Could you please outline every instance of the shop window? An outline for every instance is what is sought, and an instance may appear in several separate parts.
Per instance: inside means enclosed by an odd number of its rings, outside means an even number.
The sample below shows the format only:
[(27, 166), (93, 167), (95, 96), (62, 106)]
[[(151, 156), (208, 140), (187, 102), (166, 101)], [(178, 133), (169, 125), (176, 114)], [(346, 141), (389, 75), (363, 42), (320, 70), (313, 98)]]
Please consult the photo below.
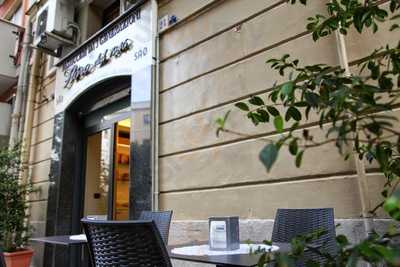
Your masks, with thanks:
[(81, 30), (81, 37), (83, 42), (95, 34), (105, 26), (119, 16), (120, 8), (120, 0), (113, 1), (105, 0), (94, 0), (89, 3), (82, 5), (78, 10), (77, 20), (79, 23)]
[(93, 0), (80, 5), (77, 9), (76, 16), (76, 20), (79, 23), (81, 31), (81, 41), (83, 42), (88, 39), (119, 16), (121, 8), (121, 1), (124, 1), (125, 5), (125, 10), (129, 9), (133, 5), (139, 0), (116, 0), (112, 1), (108, 0)]
[(103, 14), (103, 18), (102, 25), (103, 27), (110, 23), (112, 21), (119, 16), (120, 8), (120, 1), (114, 1), (111, 5), (104, 9)]
[(17, 25), (22, 26), (22, 14), (23, 16), (22, 6), (20, 5), (12, 16), (10, 20), (10, 22), (11, 22)]
[(151, 121), (150, 114), (144, 114), (143, 116), (143, 120), (144, 124), (150, 124)]
[(128, 9), (137, 2), (139, 1), (137, 0), (127, 0), (125, 1), (126, 11)]

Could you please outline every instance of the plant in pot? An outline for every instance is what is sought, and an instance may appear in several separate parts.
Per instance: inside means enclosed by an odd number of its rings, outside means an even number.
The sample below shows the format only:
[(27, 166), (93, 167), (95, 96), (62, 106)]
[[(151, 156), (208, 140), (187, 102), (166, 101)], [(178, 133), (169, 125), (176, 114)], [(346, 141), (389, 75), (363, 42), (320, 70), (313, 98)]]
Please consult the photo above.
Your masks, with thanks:
[(21, 166), (20, 157), (21, 151), (18, 145), (11, 149), (0, 149), (0, 236), (0, 245), (4, 252), (4, 256), (7, 267), (12, 267), (16, 266), (20, 267), (29, 266), (34, 251), (26, 247), (32, 229), (27, 224), (27, 200), (26, 196), (33, 191), (32, 185), (21, 182), (19, 178), (20, 171), (23, 166)]

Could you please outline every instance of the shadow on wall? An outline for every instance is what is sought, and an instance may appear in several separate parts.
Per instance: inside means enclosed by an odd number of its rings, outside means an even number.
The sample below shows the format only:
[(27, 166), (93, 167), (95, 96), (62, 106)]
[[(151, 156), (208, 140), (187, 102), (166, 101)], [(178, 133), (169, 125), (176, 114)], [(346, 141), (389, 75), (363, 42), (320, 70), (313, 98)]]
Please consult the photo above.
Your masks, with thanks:
[(0, 135), (0, 148), (6, 147), (8, 145), (9, 137), (7, 136)]

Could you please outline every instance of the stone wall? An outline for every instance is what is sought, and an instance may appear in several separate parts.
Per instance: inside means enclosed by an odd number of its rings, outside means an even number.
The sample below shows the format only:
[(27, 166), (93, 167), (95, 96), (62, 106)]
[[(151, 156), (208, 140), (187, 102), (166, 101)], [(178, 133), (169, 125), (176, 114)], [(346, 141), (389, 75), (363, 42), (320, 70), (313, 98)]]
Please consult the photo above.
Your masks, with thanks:
[[(48, 56), (43, 56), (41, 59), (42, 70), (41, 77), (36, 93), (31, 141), (31, 148), (29, 164), (29, 176), (34, 185), (39, 191), (31, 195), (29, 209), (30, 215), (30, 223), (34, 228), (33, 237), (40, 237), (45, 236), (47, 207), (48, 192), (50, 185), (49, 178), (50, 172), (51, 150), (53, 134), (54, 116), (54, 102), (53, 97), (55, 84), (54, 83), (55, 78), (54, 73), (48, 73), (47, 64)], [(34, 243), (32, 245), (35, 251), (32, 266), (37, 267), (42, 266), (43, 254), (44, 247), (42, 244)]]
[[(335, 66), (340, 65), (337, 50), (338, 45), (335, 36), (326, 37), (315, 43), (305, 28), (307, 18), (318, 13), (325, 13), (325, 4), (330, 1), (310, 1), (307, 7), (300, 5), (292, 6), (281, 0), (255, 0), (249, 1), (241, 0), (187, 1), (174, 0), (160, 2), (160, 14), (177, 15), (179, 22), (161, 34), (160, 45), (160, 87), (159, 160), (160, 204), (161, 209), (174, 211), (174, 220), (194, 221), (205, 220), (210, 216), (237, 215), (244, 220), (272, 220), (277, 208), (302, 208), (333, 207), (337, 218), (357, 220), (362, 212), (354, 158), (345, 161), (334, 146), (327, 145), (309, 150), (304, 156), (302, 168), (295, 168), (293, 157), (287, 152), (280, 153), (278, 161), (269, 174), (258, 159), (258, 154), (264, 144), (257, 137), (277, 138), (273, 125), (265, 125), (255, 128), (243, 114), (233, 107), (234, 103), (269, 91), (275, 82), (282, 82), (283, 78), (266, 66), (265, 60), (289, 53), (305, 64), (323, 63)], [(386, 43), (396, 44), (398, 37), (386, 33), (390, 23), (380, 25), (382, 31), (375, 35), (367, 31), (361, 35), (351, 30), (346, 38), (347, 51), (351, 64)], [(376, 173), (376, 165), (367, 165), (367, 180), (371, 206), (379, 202), (379, 193), (384, 181), (383, 175)], [(232, 110), (226, 127), (250, 134), (246, 138), (225, 133), (218, 139), (215, 134), (215, 119)], [(307, 128), (318, 138), (323, 138), (324, 134), (316, 125), (317, 117), (313, 113), (309, 122), (302, 121), (302, 127)], [(191, 240), (197, 232), (175, 231), (179, 239)]]

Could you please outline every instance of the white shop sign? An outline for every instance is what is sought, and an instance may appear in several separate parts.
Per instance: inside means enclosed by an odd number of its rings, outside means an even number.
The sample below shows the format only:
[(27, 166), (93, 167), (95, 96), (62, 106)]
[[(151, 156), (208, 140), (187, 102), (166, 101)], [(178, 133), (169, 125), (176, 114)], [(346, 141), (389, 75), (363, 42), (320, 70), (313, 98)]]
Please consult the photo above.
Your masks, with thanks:
[(152, 64), (153, 52), (153, 36), (152, 29), (154, 28), (152, 16), (152, 1), (148, 1), (139, 7), (129, 11), (114, 23), (84, 43), (81, 47), (74, 51), (60, 62), (56, 78), (55, 103), (55, 109), (56, 113), (64, 111), (76, 98), (89, 89), (100, 82), (113, 77), (127, 75), (132, 75), (136, 72), (147, 67)]

